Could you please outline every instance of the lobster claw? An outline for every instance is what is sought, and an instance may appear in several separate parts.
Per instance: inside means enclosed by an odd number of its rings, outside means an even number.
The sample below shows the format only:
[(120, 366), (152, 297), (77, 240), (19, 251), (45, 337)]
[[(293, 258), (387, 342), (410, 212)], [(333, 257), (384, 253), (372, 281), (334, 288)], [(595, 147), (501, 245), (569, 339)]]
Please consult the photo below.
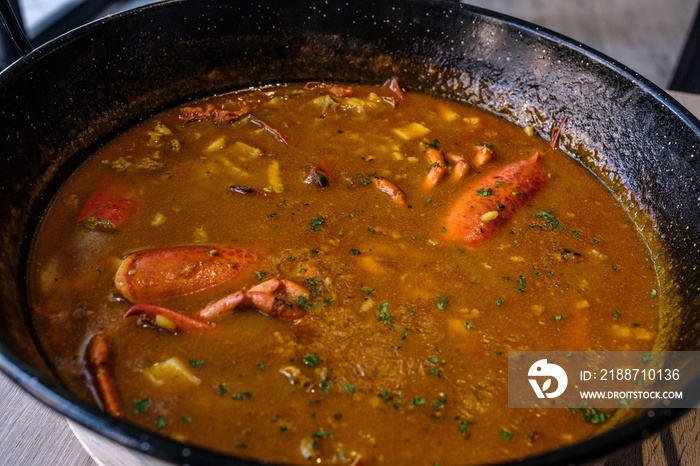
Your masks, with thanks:
[(258, 258), (250, 250), (223, 246), (208, 246), (196, 245), (138, 251), (125, 258), (117, 270), (115, 277), (115, 287), (128, 300), (133, 303), (155, 302), (229, 289)]

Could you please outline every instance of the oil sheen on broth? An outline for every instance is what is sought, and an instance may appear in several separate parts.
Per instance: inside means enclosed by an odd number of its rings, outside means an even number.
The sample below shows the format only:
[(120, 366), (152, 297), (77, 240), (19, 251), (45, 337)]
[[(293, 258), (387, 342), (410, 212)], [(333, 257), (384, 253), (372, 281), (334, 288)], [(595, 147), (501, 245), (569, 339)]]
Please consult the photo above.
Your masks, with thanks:
[[(395, 81), (383, 87), (319, 84), (279, 86), (234, 93), (180, 107), (140, 124), (103, 147), (70, 178), (53, 202), (36, 237), (29, 269), (34, 322), (45, 350), (64, 386), (125, 420), (184, 442), (267, 461), (381, 464), (467, 464), (510, 459), (536, 454), (587, 438), (615, 422), (622, 413), (561, 409), (507, 409), (507, 351), (512, 350), (639, 350), (652, 348), (658, 323), (653, 290), (658, 286), (647, 250), (629, 218), (602, 184), (573, 160), (532, 132), (469, 106), (400, 90)], [(522, 192), (502, 176), (509, 165), (528, 160), (546, 176)], [(477, 233), (462, 231), (471, 220), (453, 221), (458, 216), (476, 215)], [(482, 212), (465, 198), (496, 201)], [(515, 171), (515, 176), (528, 176), (530, 168)]]

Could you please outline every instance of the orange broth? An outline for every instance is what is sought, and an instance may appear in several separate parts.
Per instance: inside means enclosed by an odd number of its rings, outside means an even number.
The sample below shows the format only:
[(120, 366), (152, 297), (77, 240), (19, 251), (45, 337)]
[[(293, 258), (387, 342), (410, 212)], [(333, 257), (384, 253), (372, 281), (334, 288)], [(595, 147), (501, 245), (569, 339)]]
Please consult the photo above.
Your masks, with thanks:
[[(183, 442), (260, 460), (306, 464), (312, 462), (349, 464), (359, 456), (364, 464), (470, 464), (520, 458), (581, 441), (615, 421), (593, 424), (578, 411), (563, 409), (507, 409), (507, 352), (514, 350), (651, 350), (659, 321), (653, 293), (658, 283), (647, 249), (629, 217), (603, 185), (576, 162), (532, 132), (470, 106), (410, 92), (402, 100), (385, 88), (350, 85), (351, 97), (322, 84), (278, 86), (223, 95), (190, 106), (233, 111), (249, 106), (250, 111), (230, 122), (215, 122), (210, 113), (193, 117), (180, 107), (137, 125), (99, 150), (66, 182), (44, 218), (30, 258), (30, 289), (36, 327), (45, 351), (66, 388), (101, 405), (101, 394), (87, 360), (87, 343), (93, 334), (106, 334), (111, 340), (109, 365), (125, 420)], [(250, 249), (259, 258), (222, 291), (163, 301), (168, 308), (190, 315), (230, 292), (247, 289), (272, 277), (285, 278), (308, 289), (308, 299), (291, 302), (305, 317), (292, 321), (267, 315), (250, 306), (222, 315), (207, 332), (172, 332), (137, 317), (123, 318), (131, 304), (115, 289), (114, 276), (122, 259), (134, 251), (199, 244)], [(550, 181), (488, 243), (475, 248), (443, 241), (443, 222), (455, 201), (487, 174), (538, 152)], [(92, 194), (103, 187), (128, 196), (132, 205), (122, 226), (77, 217)], [(432, 167), (425, 154), (428, 147), (463, 157), (471, 169), (459, 180), (449, 159), (446, 176), (431, 188), (424, 181)], [(389, 181), (405, 194), (408, 205), (400, 205), (374, 185), (374, 177)], [(247, 186), (270, 196), (236, 193), (231, 186)], [(320, 163), (325, 184), (309, 174)]]

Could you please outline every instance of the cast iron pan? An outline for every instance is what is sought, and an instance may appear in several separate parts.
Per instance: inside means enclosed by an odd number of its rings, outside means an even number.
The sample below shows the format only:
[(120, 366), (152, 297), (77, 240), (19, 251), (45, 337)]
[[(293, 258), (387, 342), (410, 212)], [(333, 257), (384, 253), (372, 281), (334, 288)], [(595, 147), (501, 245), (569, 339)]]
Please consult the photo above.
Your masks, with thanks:
[[(178, 0), (148, 6), (89, 24), (35, 49), (0, 74), (0, 368), (24, 389), (59, 412), (114, 441), (174, 463), (216, 464), (250, 464), (243, 460), (175, 442), (110, 417), (66, 392), (53, 378), (34, 339), (25, 292), (26, 263), (33, 233), (54, 192), (78, 165), (103, 142), (142, 119), (191, 99), (224, 91), (277, 82), (336, 81), (379, 84), (395, 75), (407, 90), (424, 92), (474, 104), (546, 135), (553, 122), (569, 117), (561, 147), (600, 177), (629, 212), (643, 235), (649, 234), (649, 247), (664, 271), (660, 278), (664, 288), (660, 349), (700, 350), (700, 135), (699, 122), (661, 90), (616, 62), (558, 35), (514, 19), (447, 1), (408, 0), (335, 2), (290, 0), (251, 1)], [(682, 410), (654, 409), (609, 432), (575, 445), (525, 460), (519, 464), (578, 463), (643, 438), (682, 414)], [(685, 391), (698, 396), (700, 381), (696, 379)]]

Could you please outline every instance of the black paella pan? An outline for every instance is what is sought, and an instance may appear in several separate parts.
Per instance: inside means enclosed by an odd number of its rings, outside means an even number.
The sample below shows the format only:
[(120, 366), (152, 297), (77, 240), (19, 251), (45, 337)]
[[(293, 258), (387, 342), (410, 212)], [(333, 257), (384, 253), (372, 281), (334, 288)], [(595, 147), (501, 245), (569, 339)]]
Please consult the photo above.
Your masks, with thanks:
[[(665, 289), (659, 349), (700, 351), (700, 123), (661, 90), (616, 62), (560, 36), (515, 19), (448, 1), (411, 0), (334, 2), (289, 0), (251, 1), (173, 0), (103, 19), (66, 34), (30, 52), (0, 74), (0, 332), (0, 369), (29, 393), (62, 414), (112, 440), (173, 463), (210, 464), (250, 464), (244, 460), (181, 444), (110, 417), (64, 390), (52, 375), (34, 338), (26, 297), (26, 263), (32, 236), (41, 215), (59, 186), (95, 148), (140, 119), (185, 101), (224, 91), (277, 82), (338, 81), (378, 84), (396, 75), (407, 90), (425, 92), (477, 105), (545, 135), (553, 122), (568, 116), (567, 131), (560, 139), (561, 147), (596, 174), (608, 186), (641, 229), (656, 233), (650, 247), (665, 267), (663, 281), (674, 284)], [(581, 443), (517, 462), (521, 464), (579, 463), (643, 438), (683, 414), (682, 410), (652, 409), (606, 433)], [(695, 380), (686, 390), (700, 399), (700, 381)]]

